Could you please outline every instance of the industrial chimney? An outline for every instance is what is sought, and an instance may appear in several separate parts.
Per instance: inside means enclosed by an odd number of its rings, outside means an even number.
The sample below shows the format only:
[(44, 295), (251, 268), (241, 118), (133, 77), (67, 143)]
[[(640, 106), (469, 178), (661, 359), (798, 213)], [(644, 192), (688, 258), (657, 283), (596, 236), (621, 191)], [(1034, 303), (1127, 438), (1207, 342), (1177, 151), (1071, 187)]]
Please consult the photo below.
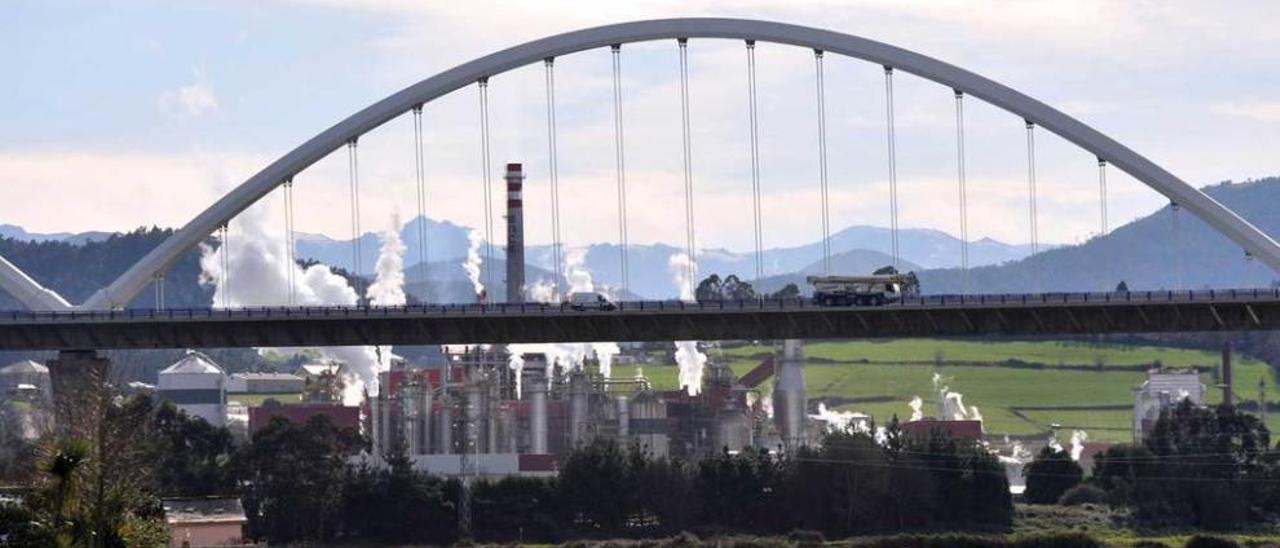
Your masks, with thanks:
[(521, 163), (508, 163), (505, 177), (507, 184), (507, 230), (506, 265), (507, 303), (520, 303), (524, 301), (523, 290), (525, 278), (525, 260), (523, 226), (522, 185), (524, 177)]

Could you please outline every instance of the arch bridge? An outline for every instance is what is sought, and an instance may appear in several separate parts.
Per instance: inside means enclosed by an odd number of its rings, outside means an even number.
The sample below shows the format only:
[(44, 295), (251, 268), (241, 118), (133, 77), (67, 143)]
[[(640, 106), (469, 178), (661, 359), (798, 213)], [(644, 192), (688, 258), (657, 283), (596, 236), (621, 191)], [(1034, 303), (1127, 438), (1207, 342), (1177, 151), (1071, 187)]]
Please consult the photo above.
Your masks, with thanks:
[[(1280, 269), (1280, 245), (1226, 207), (1133, 150), (1063, 112), (1000, 83), (967, 70), (900, 47), (834, 31), (769, 21), (716, 18), (682, 18), (631, 22), (584, 29), (539, 39), (487, 55), (424, 79), (347, 117), (274, 161), (206, 209), (112, 282), (75, 306), (36, 282), (8, 261), (0, 257), (0, 286), (31, 310), (109, 310), (122, 308), (157, 279), (183, 254), (227, 225), (235, 216), (282, 185), (291, 186), (293, 178), (325, 156), (349, 146), (353, 181), (358, 179), (355, 147), (359, 137), (402, 115), (420, 116), (422, 106), (451, 92), (471, 86), (479, 86), (483, 98), (488, 79), (519, 67), (541, 62), (547, 66), (550, 127), (550, 165), (555, 166), (553, 62), (557, 56), (598, 48), (612, 48), (614, 54), (615, 96), (619, 185), (624, 181), (618, 59), (623, 44), (669, 39), (679, 43), (682, 65), (687, 243), (690, 256), (696, 255), (693, 226), (685, 53), (689, 39), (727, 39), (744, 41), (751, 60), (755, 42), (769, 42), (811, 49), (818, 60), (819, 98), (821, 102), (821, 59), (824, 54), (844, 55), (883, 66), (891, 94), (892, 72), (902, 70), (954, 90), (958, 110), (966, 96), (982, 100), (1025, 120), (1029, 140), (1035, 127), (1050, 131), (1097, 157), (1104, 177), (1107, 165), (1123, 171), (1199, 218), (1274, 269)], [(758, 160), (753, 91), (751, 105), (757, 260), (760, 255)], [(626, 266), (625, 200), (619, 200), (624, 277)], [(823, 237), (830, 240), (824, 174)], [(892, 109), (889, 105), (890, 166), (894, 165)], [(896, 260), (896, 193), (894, 189), (891, 202)], [(1032, 235), (1035, 239), (1034, 171), (1032, 167)], [(485, 192), (490, 192), (486, 155)], [(891, 167), (890, 185), (897, 184)], [(959, 177), (963, 196), (963, 167)], [(822, 132), (826, 121), (818, 120)], [(1034, 166), (1034, 148), (1029, 151)], [(963, 141), (960, 162), (963, 166)]]

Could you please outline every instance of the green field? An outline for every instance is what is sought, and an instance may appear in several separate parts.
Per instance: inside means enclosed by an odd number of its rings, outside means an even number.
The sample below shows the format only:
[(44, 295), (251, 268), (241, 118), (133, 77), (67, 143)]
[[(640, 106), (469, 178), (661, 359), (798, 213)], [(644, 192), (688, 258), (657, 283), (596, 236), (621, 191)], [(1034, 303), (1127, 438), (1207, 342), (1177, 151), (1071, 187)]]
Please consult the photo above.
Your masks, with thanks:
[[(966, 405), (979, 407), (989, 434), (1030, 435), (1047, 432), (1052, 424), (1086, 430), (1092, 440), (1129, 441), (1131, 389), (1145, 378), (1142, 366), (1158, 362), (1167, 367), (1199, 367), (1208, 390), (1207, 399), (1212, 402), (1220, 401), (1220, 391), (1213, 388), (1212, 372), (1220, 357), (1214, 352), (1159, 347), (1067, 342), (982, 342), (922, 339), (918, 340), (827, 342), (806, 345), (806, 384), (810, 397), (851, 398), (886, 398), (890, 401), (847, 404), (839, 408), (870, 413), (881, 424), (895, 413), (902, 419), (911, 416), (907, 402), (917, 395), (926, 401), (925, 414), (931, 414), (934, 394), (932, 379), (935, 372), (941, 374), (952, 391), (962, 393)], [(1258, 379), (1273, 380), (1267, 365), (1239, 355), (1235, 361), (1236, 393), (1243, 398), (1255, 397)], [(766, 346), (750, 346), (707, 352), (711, 359), (727, 363), (739, 376), (757, 364), (756, 356), (772, 351)], [(673, 366), (644, 366), (644, 375), (659, 389), (676, 389), (677, 369)], [(636, 370), (631, 365), (615, 367), (614, 377), (632, 377)], [(1280, 426), (1280, 417), (1267, 421), (1273, 430)], [(1010, 366), (1011, 361), (1022, 362), (1023, 367)], [(1047, 407), (1069, 407), (1073, 409), (1043, 409)]]

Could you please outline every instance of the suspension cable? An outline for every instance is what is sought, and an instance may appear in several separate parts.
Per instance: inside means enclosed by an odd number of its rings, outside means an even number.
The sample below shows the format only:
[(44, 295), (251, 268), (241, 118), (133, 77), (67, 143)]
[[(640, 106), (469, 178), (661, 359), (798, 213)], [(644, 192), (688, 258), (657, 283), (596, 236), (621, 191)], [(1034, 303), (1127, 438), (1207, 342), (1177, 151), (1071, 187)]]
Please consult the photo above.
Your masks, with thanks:
[(423, 122), (422, 115), (423, 105), (419, 104), (413, 108), (415, 158), (417, 213), (417, 236), (419, 252), (419, 273), (424, 293), (429, 290), (428, 277), (428, 256), (426, 230), (427, 220), (426, 214), (425, 163), (423, 135)]
[(1110, 279), (1105, 285), (1109, 285), (1115, 282), (1115, 268), (1114, 259), (1107, 251), (1107, 246), (1104, 239), (1107, 235), (1109, 230), (1108, 194), (1107, 183), (1107, 161), (1098, 157), (1099, 186), (1100, 198), (1100, 222), (1099, 243), (1102, 249), (1104, 256), (1103, 261), (1106, 265), (1106, 269)]
[(687, 38), (678, 38), (680, 66), (681, 97), (682, 113), (683, 158), (685, 193), (687, 253), (688, 258), (687, 273), (690, 284), (698, 284), (697, 280), (694, 201), (691, 156), (691, 130), (688, 86), (688, 73)]
[(481, 131), (481, 151), (484, 212), (485, 248), (484, 270), (486, 290), (493, 288), (492, 267), (493, 256), (492, 252), (493, 232), (492, 203), (491, 174), (491, 157), (488, 100), (488, 78), (481, 78), (478, 82)]
[(1251, 252), (1244, 250), (1245, 274), (1246, 287), (1255, 287), (1254, 276), (1253, 274), (1254, 256)]
[(361, 234), (360, 211), (360, 203), (358, 154), (357, 149), (358, 144), (357, 139), (348, 140), (349, 164), (349, 176), (353, 257), (353, 287), (359, 304), (361, 292), (361, 264), (362, 254), (360, 238)]
[(751, 159), (751, 168), (753, 203), (754, 242), (756, 258), (756, 281), (764, 278), (763, 257), (762, 220), (758, 122), (755, 52), (755, 40), (746, 40), (749, 111)]
[(285, 181), (283, 185), (285, 228), (285, 267), (287, 280), (289, 285), (288, 298), (288, 305), (296, 305), (296, 285), (295, 230), (294, 226), (295, 220), (293, 193), (293, 181), (291, 177)]
[(1170, 201), (1170, 211), (1172, 230), (1173, 234), (1172, 243), (1175, 268), (1175, 290), (1181, 291), (1183, 287), (1182, 272), (1182, 248), (1180, 223), (1180, 204)]
[(893, 265), (896, 269), (900, 263), (899, 234), (898, 199), (896, 159), (896, 136), (895, 131), (894, 106), (893, 68), (889, 66), (884, 66), (886, 99), (887, 142), (889, 173), (890, 201), (891, 246)]
[(956, 117), (957, 154), (958, 186), (958, 196), (960, 219), (959, 225), (961, 245), (961, 262), (963, 291), (967, 293), (970, 289), (969, 254), (969, 241), (968, 226), (966, 165), (964, 119), (964, 94), (959, 90), (954, 90)]
[(817, 129), (818, 139), (820, 191), (821, 197), (821, 222), (823, 234), (823, 267), (825, 275), (831, 275), (830, 261), (831, 255), (830, 232), (829, 195), (827, 160), (826, 126), (825, 121), (825, 86), (823, 64), (823, 51), (815, 48), (814, 53), (816, 76)]
[(156, 310), (161, 311), (165, 309), (165, 276), (163, 272), (158, 272), (153, 275), (153, 282), (155, 293), (154, 297)]
[(629, 260), (628, 253), (629, 239), (627, 221), (627, 201), (625, 177), (625, 155), (622, 104), (621, 65), (621, 44), (613, 44), (611, 48), (614, 100), (617, 185), (621, 281), (623, 292), (629, 291)]
[(1039, 291), (1040, 285), (1039, 258), (1036, 256), (1038, 252), (1038, 212), (1035, 155), (1035, 124), (1029, 120), (1024, 120), (1027, 138), (1027, 155), (1029, 202), (1029, 226), (1031, 253), (1031, 266), (1033, 273), (1033, 289)]
[(545, 85), (547, 117), (549, 182), (551, 205), (552, 241), (556, 294), (564, 295), (562, 286), (563, 268), (559, 197), (558, 180), (558, 150), (555, 99), (554, 58), (549, 57), (544, 60), (545, 72)]
[(220, 287), (222, 290), (223, 309), (230, 309), (229, 262), (229, 231), (228, 224), (224, 223), (220, 228), (220, 237), (221, 243), (220, 247), (221, 271), (221, 280)]

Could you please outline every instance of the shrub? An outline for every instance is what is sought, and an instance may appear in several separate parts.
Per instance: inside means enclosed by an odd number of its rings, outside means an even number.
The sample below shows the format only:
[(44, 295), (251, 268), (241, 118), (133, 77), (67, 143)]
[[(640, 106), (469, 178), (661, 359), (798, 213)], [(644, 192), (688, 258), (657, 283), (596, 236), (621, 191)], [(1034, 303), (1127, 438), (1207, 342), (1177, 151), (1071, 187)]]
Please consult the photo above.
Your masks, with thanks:
[(790, 541), (801, 547), (814, 546), (819, 546), (825, 543), (826, 539), (821, 532), (806, 530), (798, 530), (790, 532), (787, 537)]
[(1020, 548), (1104, 548), (1106, 545), (1100, 541), (1084, 533), (1068, 532), (1031, 535), (1020, 538), (1013, 546)]
[(1091, 484), (1082, 484), (1071, 488), (1064, 492), (1058, 500), (1058, 505), (1069, 506), (1076, 506), (1089, 503), (1098, 504), (1105, 504), (1108, 500), (1108, 495), (1106, 491), (1099, 487)]
[(1241, 544), (1229, 539), (1220, 537), (1205, 535), (1195, 535), (1189, 539), (1185, 546), (1187, 548), (1239, 548)]

